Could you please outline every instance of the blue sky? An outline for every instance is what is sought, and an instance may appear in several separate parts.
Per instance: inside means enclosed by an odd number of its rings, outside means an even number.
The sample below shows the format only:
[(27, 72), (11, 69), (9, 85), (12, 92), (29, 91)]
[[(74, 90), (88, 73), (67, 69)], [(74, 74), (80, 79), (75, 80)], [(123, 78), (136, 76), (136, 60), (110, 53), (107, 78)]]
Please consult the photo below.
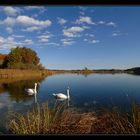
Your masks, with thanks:
[(57, 6), (0, 6), (0, 53), (9, 53), (10, 49), (19, 46), (25, 46), (33, 49), (37, 52), (42, 64), (47, 68), (52, 69), (80, 69), (85, 67), (85, 66), (91, 69), (109, 69), (113, 68), (122, 69), (140, 66), (140, 23), (140, 7), (136, 6), (114, 6)]

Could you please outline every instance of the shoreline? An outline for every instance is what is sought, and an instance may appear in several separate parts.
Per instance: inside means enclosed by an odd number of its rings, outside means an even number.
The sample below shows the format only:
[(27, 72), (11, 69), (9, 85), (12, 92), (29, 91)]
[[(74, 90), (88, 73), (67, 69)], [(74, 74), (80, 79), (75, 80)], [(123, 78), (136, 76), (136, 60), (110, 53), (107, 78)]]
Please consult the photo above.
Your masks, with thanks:
[(41, 70), (29, 70), (13, 69), (0, 69), (0, 79), (14, 79), (21, 78), (19, 79), (37, 78), (49, 76), (56, 74), (67, 74), (65, 73), (79, 74), (86, 75), (99, 73), (97, 74), (138, 74), (139, 76), (139, 72), (135, 72), (133, 69), (125, 70), (117, 70), (113, 69), (107, 70), (55, 70), (51, 69)]
[(0, 69), (0, 79), (8, 79), (23, 78), (31, 78), (44, 77), (49, 76), (55, 74), (53, 71), (45, 70), (27, 70), (13, 69)]
[[(30, 114), (28, 113), (23, 115), (21, 114), (18, 116), (14, 117), (9, 120), (9, 129), (7, 130), (10, 130), (11, 134), (138, 134), (140, 133), (139, 128), (140, 120), (140, 116), (138, 115), (140, 112), (139, 108), (136, 104), (132, 104), (131, 109), (132, 107), (132, 111), (128, 113), (128, 112), (121, 113), (120, 110), (105, 110), (107, 109), (100, 110), (100, 115), (93, 111), (81, 113), (76, 111), (63, 109), (61, 106), (57, 106), (53, 111), (49, 108), (47, 103), (45, 104), (40, 105), (34, 110), (30, 110)], [(31, 121), (38, 116), (38, 119), (35, 120), (35, 123)], [(59, 109), (59, 113), (54, 113), (58, 111)], [(49, 121), (50, 119), (54, 121)], [(49, 118), (48, 120), (48, 116), (49, 114)]]

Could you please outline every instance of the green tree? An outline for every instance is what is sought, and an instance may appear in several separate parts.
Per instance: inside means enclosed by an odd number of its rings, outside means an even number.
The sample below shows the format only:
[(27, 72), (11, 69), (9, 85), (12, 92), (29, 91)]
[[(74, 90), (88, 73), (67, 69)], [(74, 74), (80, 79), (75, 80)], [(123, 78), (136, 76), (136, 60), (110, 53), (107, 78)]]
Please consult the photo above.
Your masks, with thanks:
[(38, 62), (40, 62), (40, 58), (38, 57), (36, 52), (33, 50), (29, 48), (23, 47), (19, 47), (19, 46), (15, 48), (10, 49), (12, 50), (11, 51), (8, 55), (4, 63), (4, 65), (6, 68), (17, 69), (43, 69), (43, 66)]

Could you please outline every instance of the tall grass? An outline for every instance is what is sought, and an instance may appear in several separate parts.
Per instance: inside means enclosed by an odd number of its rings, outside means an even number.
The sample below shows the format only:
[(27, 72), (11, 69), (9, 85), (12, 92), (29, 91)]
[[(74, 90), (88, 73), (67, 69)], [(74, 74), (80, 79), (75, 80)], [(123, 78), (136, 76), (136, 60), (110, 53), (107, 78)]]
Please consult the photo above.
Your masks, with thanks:
[(50, 75), (54, 74), (54, 72), (53, 71), (45, 70), (27, 70), (13, 69), (0, 69), (0, 78), (17, 78), (32, 77), (38, 77)]
[(38, 105), (37, 106), (36, 108), (33, 108), (33, 110), (29, 112), (25, 115), (17, 114), (17, 112), (14, 116), (14, 120), (13, 118), (9, 125), (9, 129), (12, 133), (17, 134), (46, 134), (52, 131), (53, 127), (53, 126), (58, 120), (61, 115), (62, 111), (62, 106), (57, 106), (54, 108), (49, 110), (48, 103), (44, 103), (46, 104), (42, 104), (42, 106)]
[(101, 111), (103, 113), (98, 116), (94, 113), (96, 112), (82, 113), (74, 112), (71, 110), (67, 110), (61, 106), (55, 106), (57, 107), (51, 109), (49, 108), (47, 103), (40, 106), (38, 104), (37, 108), (29, 112), (25, 115), (18, 114), (12, 120), (9, 125), (9, 129), (12, 133), (17, 134), (139, 134), (140, 132), (140, 107), (135, 104), (132, 105), (132, 111), (129, 113), (126, 112), (122, 113), (116, 110), (110, 111), (105, 109)]
[(115, 110), (112, 111), (106, 110), (103, 111), (101, 116), (99, 116), (97, 120), (93, 123), (91, 133), (95, 133), (110, 134), (140, 134), (140, 107), (134, 103), (133, 103), (131, 108), (131, 112), (122, 112)]
[(136, 102), (133, 102), (132, 107), (132, 111), (131, 120), (133, 127), (134, 125), (135, 131), (136, 133), (140, 133), (140, 107), (139, 106), (134, 103)]
[(48, 103), (46, 103), (41, 106), (39, 105), (31, 111), (29, 111), (26, 115), (16, 114), (18, 113), (15, 114), (13, 119), (10, 122), (8, 126), (9, 131), (14, 134), (82, 134), (89, 133), (91, 128), (91, 124), (93, 120), (94, 118), (95, 120), (95, 115), (91, 113), (87, 114), (82, 114), (82, 115), (77, 113), (72, 110), (67, 110), (65, 106), (66, 105), (58, 105), (54, 106), (51, 110), (48, 106)]

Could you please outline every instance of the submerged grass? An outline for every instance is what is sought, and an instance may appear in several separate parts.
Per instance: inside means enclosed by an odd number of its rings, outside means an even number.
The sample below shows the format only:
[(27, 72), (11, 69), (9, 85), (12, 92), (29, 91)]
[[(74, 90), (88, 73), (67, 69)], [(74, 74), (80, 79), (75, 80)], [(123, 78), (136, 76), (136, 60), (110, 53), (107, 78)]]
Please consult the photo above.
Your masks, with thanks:
[(126, 113), (122, 113), (116, 110), (111, 111), (104, 109), (99, 116), (94, 113), (95, 112), (84, 113), (80, 113), (65, 109), (63, 106), (56, 106), (52, 109), (48, 108), (48, 103), (41, 105), (37, 105), (37, 108), (29, 112), (25, 115), (18, 114), (10, 123), (9, 125), (9, 129), (12, 133), (17, 134), (139, 134), (140, 132), (140, 107), (135, 104), (132, 105), (132, 110), (130, 113), (124, 112)]

